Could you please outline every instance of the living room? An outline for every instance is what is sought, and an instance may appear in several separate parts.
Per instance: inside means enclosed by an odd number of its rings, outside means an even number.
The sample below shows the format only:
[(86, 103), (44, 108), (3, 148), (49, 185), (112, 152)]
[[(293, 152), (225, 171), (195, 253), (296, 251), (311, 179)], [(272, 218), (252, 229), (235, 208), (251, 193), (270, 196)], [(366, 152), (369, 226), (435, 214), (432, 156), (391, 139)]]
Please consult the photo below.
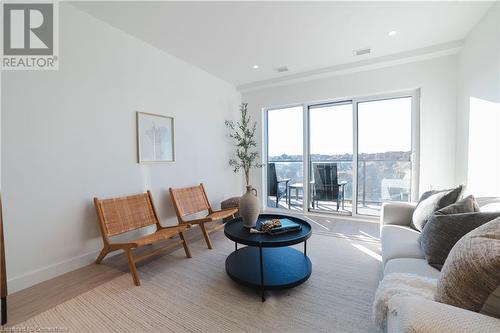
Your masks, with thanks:
[(500, 5), (497, 1), (297, 2), (44, 1), (40, 2), (3, 1), (1, 95), (1, 168), (0, 289), (3, 330), (82, 332), (201, 332), (239, 331), (244, 332), (500, 332), (500, 44)]

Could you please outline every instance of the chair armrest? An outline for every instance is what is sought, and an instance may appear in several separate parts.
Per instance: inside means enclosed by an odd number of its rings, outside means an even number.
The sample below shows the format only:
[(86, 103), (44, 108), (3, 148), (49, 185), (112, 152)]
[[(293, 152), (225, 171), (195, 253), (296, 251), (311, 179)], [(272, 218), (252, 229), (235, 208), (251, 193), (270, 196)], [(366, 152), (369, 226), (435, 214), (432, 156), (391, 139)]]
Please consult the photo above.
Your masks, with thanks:
[(157, 229), (157, 230), (168, 229), (173, 229), (177, 228), (178, 230), (182, 232), (185, 231), (191, 227), (190, 225), (186, 224), (178, 224), (176, 225), (162, 226)]
[(392, 297), (388, 305), (387, 324), (387, 333), (405, 333), (409, 332), (442, 333), (471, 333), (476, 332), (487, 333), (500, 332), (500, 319), (488, 316), (449, 305), (418, 297), (408, 296)]
[(238, 207), (231, 207), (227, 208), (221, 209), (217, 211), (213, 211), (216, 212), (223, 212), (235, 210), (238, 211)]
[(380, 219), (380, 226), (387, 225), (395, 225), (410, 226), (412, 218), (412, 216), (416, 206), (416, 203), (396, 202), (390, 202), (388, 203), (383, 203), (382, 205)]

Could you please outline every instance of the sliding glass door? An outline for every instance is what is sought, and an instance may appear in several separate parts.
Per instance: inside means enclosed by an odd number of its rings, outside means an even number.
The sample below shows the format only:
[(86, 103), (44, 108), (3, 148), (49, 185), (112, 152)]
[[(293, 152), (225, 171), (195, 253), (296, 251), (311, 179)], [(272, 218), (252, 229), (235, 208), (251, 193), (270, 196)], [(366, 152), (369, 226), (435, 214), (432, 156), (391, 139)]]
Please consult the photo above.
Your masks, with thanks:
[(352, 212), (353, 156), (353, 127), (352, 102), (344, 102), (331, 104), (315, 105), (309, 107), (309, 175), (310, 183), (309, 209), (314, 210), (332, 212)]
[(361, 98), (321, 104), (311, 103), (293, 107), (267, 109), (266, 114), (266, 124), (267, 160), (265, 184), (267, 192), (266, 207), (272, 208), (309, 211), (314, 212), (356, 215), (379, 215), (382, 203), (390, 201), (411, 201), (417, 191), (418, 177), (418, 91), (406, 94)]
[(357, 175), (357, 213), (364, 215), (378, 215), (383, 202), (392, 201), (410, 202), (412, 181), (412, 97), (396, 98), (362, 102), (357, 103), (357, 117), (358, 147), (357, 158), (358, 162)]
[[(273, 109), (267, 110), (267, 161), (266, 165), (267, 183), (267, 200), (266, 205), (270, 208), (280, 208), (287, 209), (302, 210), (302, 205), (300, 199), (303, 194), (300, 185), (304, 182), (303, 171), (303, 106), (285, 108)], [(296, 188), (295, 196), (291, 200), (290, 191), (291, 188)]]

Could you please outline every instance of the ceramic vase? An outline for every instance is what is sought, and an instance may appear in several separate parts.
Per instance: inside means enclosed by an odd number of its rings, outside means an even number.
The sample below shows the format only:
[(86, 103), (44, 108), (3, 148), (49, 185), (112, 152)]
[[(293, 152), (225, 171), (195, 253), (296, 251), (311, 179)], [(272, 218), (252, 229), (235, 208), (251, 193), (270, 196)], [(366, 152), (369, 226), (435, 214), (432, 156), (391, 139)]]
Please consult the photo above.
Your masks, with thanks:
[(239, 211), (241, 218), (242, 216), (243, 223), (246, 228), (251, 228), (255, 226), (260, 212), (260, 202), (257, 195), (257, 190), (250, 185), (246, 185), (246, 193), (241, 197), (239, 205)]

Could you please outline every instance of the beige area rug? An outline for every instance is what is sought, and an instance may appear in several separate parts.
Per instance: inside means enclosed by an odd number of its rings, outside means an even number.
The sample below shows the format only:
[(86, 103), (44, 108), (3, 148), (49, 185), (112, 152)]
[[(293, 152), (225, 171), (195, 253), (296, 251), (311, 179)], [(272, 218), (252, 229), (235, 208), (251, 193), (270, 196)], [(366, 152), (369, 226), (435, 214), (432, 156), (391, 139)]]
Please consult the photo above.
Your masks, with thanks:
[(183, 249), (162, 256), (139, 267), (142, 285), (134, 288), (130, 274), (125, 274), (42, 313), (16, 326), (21, 327), (53, 327), (66, 328), (71, 332), (372, 332), (377, 331), (370, 321), (371, 305), (381, 272), (381, 264), (377, 257), (380, 244), (315, 234), (308, 241), (308, 253), (314, 266), (310, 279), (300, 286), (285, 291), (267, 292), (267, 300), (262, 304), (258, 291), (242, 287), (232, 281), (225, 273), (225, 260), (234, 248), (234, 244), (220, 232), (213, 235), (214, 250), (207, 250), (203, 240), (191, 244), (193, 259), (185, 259)]

